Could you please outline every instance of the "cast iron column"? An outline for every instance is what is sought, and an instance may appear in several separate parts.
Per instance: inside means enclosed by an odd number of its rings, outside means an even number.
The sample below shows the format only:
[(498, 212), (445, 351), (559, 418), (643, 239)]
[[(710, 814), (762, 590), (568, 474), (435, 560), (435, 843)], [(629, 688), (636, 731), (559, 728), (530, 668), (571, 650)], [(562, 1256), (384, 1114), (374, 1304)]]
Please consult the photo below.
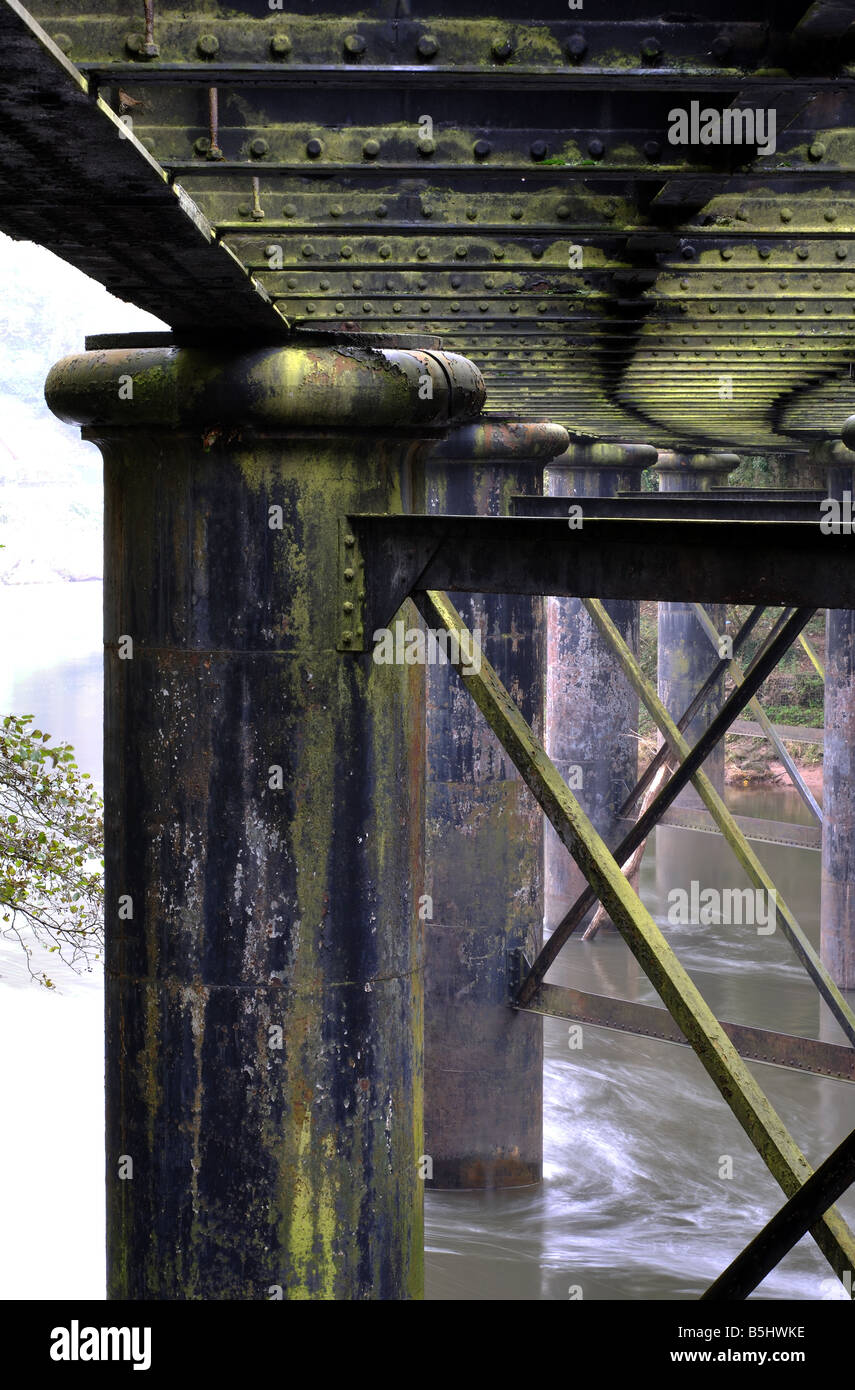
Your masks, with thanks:
[(108, 1288), (111, 1299), (408, 1299), (422, 1293), (422, 963), (418, 907), (423, 881), (423, 671), (345, 652), (356, 620), (339, 598), (349, 552), (338, 525), (347, 511), (398, 512), (412, 507), (414, 441), (480, 411), (484, 384), (465, 358), (343, 344), (260, 349), (240, 355), (172, 348), (99, 351), (65, 359), (50, 372), (45, 393), (56, 415), (81, 424), (104, 454), (106, 495), (105, 576), (106, 990)]
[[(679, 719), (719, 658), (689, 603), (660, 602), (658, 610), (658, 690), (660, 698), (674, 719)], [(727, 476), (739, 466), (739, 456), (727, 453), (685, 455), (663, 450), (656, 467), (662, 492), (702, 492), (725, 485)], [(685, 737), (692, 746), (698, 740), (722, 705), (724, 697), (724, 682), (722, 678), (685, 732)], [(725, 742), (723, 738), (704, 761), (703, 769), (719, 793), (723, 793), (725, 773)], [(706, 604), (706, 611), (720, 636), (726, 636), (726, 605)], [(676, 799), (675, 806), (699, 806), (700, 799), (693, 786), (687, 786)]]
[[(533, 961), (539, 947), (542, 925), (542, 813), (451, 667), (434, 664), (428, 674), (426, 857), (432, 916), (426, 923), (425, 1152), (432, 1158), (432, 1186), (446, 1188), (510, 1187), (540, 1181), (542, 1164), (542, 1020), (508, 1006), (507, 952), (519, 948)], [(561, 426), (487, 417), (454, 430), (425, 457), (428, 510), (442, 514), (509, 515), (512, 494), (540, 495), (544, 463), (567, 446), (568, 435)], [(544, 636), (543, 599), (520, 595), (458, 594), (452, 597), (469, 629), (480, 634), (482, 649), (536, 731), (542, 730)]]
[[(844, 609), (828, 609), (826, 616), (825, 691), (823, 778), (823, 809), (821, 903), (821, 955), (838, 987), (855, 990), (855, 767), (855, 611)], [(828, 467), (828, 496), (839, 501), (842, 509), (837, 520), (845, 525), (847, 504), (850, 525), (855, 486), (855, 415), (848, 420), (842, 432), (844, 442), (828, 442), (817, 452)], [(828, 516), (827, 526), (834, 522), (834, 515), (826, 508), (822, 516)]]
[[(613, 845), (616, 812), (637, 779), (638, 700), (581, 602), (581, 598), (551, 597), (547, 599), (547, 661), (546, 750), (600, 835)], [(555, 496), (575, 497), (608, 496), (639, 487), (640, 472), (656, 463), (657, 451), (653, 446), (579, 441), (548, 466), (545, 490)], [(583, 875), (549, 823), (545, 827), (545, 922), (552, 930), (586, 885)], [(637, 652), (639, 603), (634, 600), (611, 600), (603, 604), (632, 650)], [(574, 533), (568, 516), (568, 545), (572, 545)]]

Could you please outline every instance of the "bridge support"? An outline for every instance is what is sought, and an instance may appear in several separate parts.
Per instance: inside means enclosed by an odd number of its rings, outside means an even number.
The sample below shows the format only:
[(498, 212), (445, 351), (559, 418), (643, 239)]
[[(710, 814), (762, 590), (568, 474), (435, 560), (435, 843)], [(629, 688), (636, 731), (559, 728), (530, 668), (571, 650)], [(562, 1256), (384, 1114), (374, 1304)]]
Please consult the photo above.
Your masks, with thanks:
[[(539, 950), (543, 915), (541, 810), (449, 664), (428, 667), (426, 847), (430, 915), (426, 921), (425, 1150), (432, 1160), (432, 1186), (440, 1188), (499, 1188), (540, 1182), (542, 1166), (542, 1019), (514, 1012), (508, 1005), (507, 952), (521, 949), (532, 960)], [(426, 458), (427, 510), (444, 514), (508, 515), (513, 494), (540, 495), (544, 464), (567, 447), (568, 435), (561, 426), (484, 417), (481, 421), (454, 429)], [(543, 717), (544, 599), (518, 595), (467, 594), (456, 597), (468, 628), (480, 635), (484, 652), (518, 700), (526, 720), (540, 729)]]
[[(548, 597), (547, 602), (547, 658), (546, 747), (550, 757), (596, 829), (607, 843), (614, 843), (616, 813), (637, 779), (638, 698), (625, 680), (614, 657), (584, 607), (581, 598)], [(548, 466), (545, 485), (548, 495), (568, 497), (568, 510), (573, 497), (609, 496), (638, 487), (641, 471), (656, 462), (657, 452), (652, 446), (572, 442), (567, 452)], [(586, 886), (582, 873), (549, 822), (545, 828), (545, 920), (548, 929), (555, 926)], [(609, 600), (604, 606), (632, 650), (637, 652), (639, 611), (638, 600)], [(568, 516), (568, 546), (573, 544), (573, 518)]]
[[(711, 671), (717, 656), (690, 603), (660, 602), (658, 613), (658, 687), (661, 700), (672, 717), (679, 719)], [(663, 450), (656, 466), (662, 492), (702, 492), (725, 485), (727, 476), (739, 466), (739, 457), (730, 453), (685, 455)], [(684, 733), (689, 746), (695, 744), (724, 702), (724, 683), (723, 678)], [(719, 795), (723, 793), (725, 773), (725, 745), (723, 739), (707, 758), (703, 768)], [(719, 635), (726, 636), (726, 605), (708, 603), (706, 610)], [(693, 788), (686, 788), (677, 799), (676, 806), (699, 806), (701, 801)]]
[(349, 653), (347, 581), (358, 587), (340, 518), (349, 510), (402, 511), (414, 496), (414, 442), (480, 410), (484, 388), (472, 364), (427, 352), (322, 346), (258, 349), (241, 356), (163, 348), (94, 352), (64, 360), (51, 371), (45, 392), (55, 414), (82, 425), (104, 454), (106, 486), (105, 683), (108, 1291), (111, 1299), (409, 1299), (422, 1293), (422, 959), (418, 910), (423, 881), (422, 670)]
[[(843, 989), (855, 989), (855, 769), (852, 762), (855, 745), (855, 611), (847, 609), (828, 609), (826, 615), (826, 644), (824, 702), (823, 813), (821, 892), (821, 956), (835, 982)], [(841, 522), (845, 520), (844, 492), (848, 494), (850, 508), (855, 492), (855, 416), (842, 431), (849, 447), (839, 441), (824, 443), (814, 453), (827, 464), (828, 496), (841, 502)]]

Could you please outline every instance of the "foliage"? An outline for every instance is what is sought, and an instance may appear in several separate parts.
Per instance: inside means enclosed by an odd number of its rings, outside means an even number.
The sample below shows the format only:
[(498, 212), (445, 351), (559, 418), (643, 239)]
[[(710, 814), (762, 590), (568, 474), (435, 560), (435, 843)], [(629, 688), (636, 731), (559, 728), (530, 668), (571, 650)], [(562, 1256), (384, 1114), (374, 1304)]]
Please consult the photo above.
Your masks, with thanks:
[(56, 987), (46, 973), (32, 970), (28, 935), (77, 971), (90, 968), (103, 947), (103, 803), (85, 773), (80, 773), (70, 744), (50, 744), (50, 735), (32, 727), (33, 715), (7, 715), (0, 731), (0, 933), (18, 940), (26, 954), (31, 975), (47, 988)]

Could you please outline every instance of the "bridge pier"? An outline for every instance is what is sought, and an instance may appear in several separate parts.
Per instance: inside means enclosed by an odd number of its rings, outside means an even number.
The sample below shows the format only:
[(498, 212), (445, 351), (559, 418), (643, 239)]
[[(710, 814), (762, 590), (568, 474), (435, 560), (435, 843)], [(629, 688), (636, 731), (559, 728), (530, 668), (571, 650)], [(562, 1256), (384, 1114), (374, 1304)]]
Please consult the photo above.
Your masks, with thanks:
[[(830, 608), (826, 612), (826, 642), (824, 699), (823, 809), (820, 955), (839, 988), (855, 990), (855, 769), (852, 762), (855, 745), (855, 610)], [(855, 498), (855, 417), (851, 417), (842, 430), (844, 441), (828, 441), (814, 452), (827, 467), (828, 496), (843, 503), (844, 492)]]
[[(543, 915), (541, 811), (450, 665), (428, 666), (426, 829), (427, 890), (432, 911), (426, 922), (425, 1076), (425, 1151), (432, 1163), (431, 1186), (444, 1189), (513, 1187), (540, 1182), (542, 1167), (542, 1018), (508, 1007), (507, 951), (521, 948), (533, 960), (539, 948)], [(457, 428), (425, 454), (427, 510), (442, 514), (509, 515), (512, 494), (540, 495), (544, 464), (567, 447), (568, 433), (560, 426), (496, 417)], [(452, 596), (466, 626), (481, 637), (482, 649), (536, 731), (543, 720), (544, 599), (521, 595), (459, 594)]]
[[(673, 718), (678, 721), (716, 663), (717, 655), (689, 603), (660, 602), (658, 608), (658, 689), (660, 698)], [(697, 454), (691, 455), (662, 450), (656, 467), (662, 492), (702, 492), (725, 485), (727, 476), (739, 466), (738, 456), (728, 453)], [(724, 682), (722, 678), (685, 732), (687, 742), (694, 746), (724, 702)], [(725, 743), (723, 738), (706, 759), (703, 769), (719, 793), (723, 794), (725, 774)], [(706, 604), (706, 611), (720, 636), (726, 635), (726, 605)], [(676, 798), (675, 805), (696, 807), (701, 804), (697, 792), (690, 785)]]
[[(624, 679), (616, 659), (603, 640), (579, 598), (549, 597), (547, 603), (546, 751), (606, 843), (614, 843), (616, 812), (637, 779), (638, 698)], [(652, 446), (575, 442), (547, 468), (545, 487), (548, 495), (572, 497), (611, 496), (638, 488), (641, 472), (656, 462), (657, 452)], [(552, 929), (586, 886), (585, 878), (549, 823), (545, 828), (545, 922)], [(609, 600), (603, 605), (634, 653), (638, 648), (638, 600)], [(572, 545), (574, 532), (568, 515), (568, 545)]]
[(346, 511), (408, 511), (416, 488), (415, 443), (480, 410), (484, 387), (473, 365), (438, 353), (323, 345), (226, 353), (164, 348), (99, 351), (63, 360), (50, 372), (45, 393), (52, 410), (100, 446), (105, 462), (106, 516), (105, 642), (107, 1215), (108, 1291), (110, 1299), (410, 1299), (422, 1294), (422, 955), (418, 909), (423, 882), (423, 671), (348, 654), (347, 539), (338, 526)]

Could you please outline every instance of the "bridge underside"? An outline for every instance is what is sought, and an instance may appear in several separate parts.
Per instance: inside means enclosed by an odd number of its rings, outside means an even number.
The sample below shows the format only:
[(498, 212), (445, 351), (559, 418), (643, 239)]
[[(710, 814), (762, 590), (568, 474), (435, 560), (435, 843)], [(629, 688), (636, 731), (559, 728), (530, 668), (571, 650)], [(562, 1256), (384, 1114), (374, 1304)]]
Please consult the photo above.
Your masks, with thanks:
[(479, 362), (488, 377), (490, 407), (545, 415), (580, 433), (672, 445), (796, 451), (837, 430), (851, 410), (855, 250), (850, 237), (855, 220), (855, 29), (852, 7), (835, 1), (699, 0), (689, 17), (606, 0), (590, 11), (496, 0), (487, 18), (477, 0), (458, 5), (453, 19), (427, 3), (378, 0), (354, 19), (344, 4), (289, 3), (192, 10), (159, 0), (138, 0), (130, 13), (109, 0), (35, 0), (30, 11), (2, 0), (0, 228), (50, 247), (119, 294), (163, 317), (179, 334), (201, 329), (274, 341), (305, 329), (434, 334)]

